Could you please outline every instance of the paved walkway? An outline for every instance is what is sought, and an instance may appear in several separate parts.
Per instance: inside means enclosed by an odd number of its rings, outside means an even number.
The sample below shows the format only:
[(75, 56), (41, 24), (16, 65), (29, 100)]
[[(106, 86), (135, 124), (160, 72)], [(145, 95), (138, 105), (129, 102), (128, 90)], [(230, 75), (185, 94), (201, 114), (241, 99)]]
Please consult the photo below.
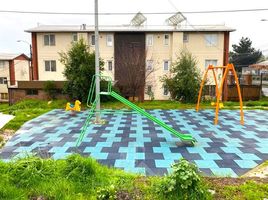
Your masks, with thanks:
[(203, 110), (199, 112), (191, 110), (149, 110), (151, 114), (161, 119), (174, 128), (184, 133), (190, 133), (198, 140), (197, 144), (193, 147), (187, 147), (182, 145), (176, 146), (179, 140), (173, 136), (167, 131), (145, 118), (137, 114), (107, 114), (102, 117), (107, 120), (107, 124), (103, 125), (90, 125), (87, 129), (87, 134), (78, 149), (75, 148), (76, 141), (88, 112), (82, 112), (73, 117), (69, 113), (62, 110), (54, 110), (45, 114), (26, 123), (6, 145), (0, 152), (0, 158), (8, 160), (13, 156), (25, 155), (26, 152), (35, 152), (39, 155), (45, 157), (52, 157), (55, 159), (61, 159), (74, 152), (78, 152), (85, 156), (91, 156), (98, 160), (100, 163), (129, 171), (148, 175), (163, 174), (171, 170), (170, 165), (174, 162), (183, 157), (192, 162), (196, 163), (200, 170), (209, 175), (224, 175), (236, 177), (241, 175), (268, 159), (268, 112), (260, 110), (245, 111), (245, 126), (239, 125), (239, 111), (229, 110), (221, 110), (219, 116), (219, 125), (213, 125), (214, 114), (214, 110)]
[(0, 129), (7, 123), (15, 117), (12, 115), (8, 115), (0, 113)]

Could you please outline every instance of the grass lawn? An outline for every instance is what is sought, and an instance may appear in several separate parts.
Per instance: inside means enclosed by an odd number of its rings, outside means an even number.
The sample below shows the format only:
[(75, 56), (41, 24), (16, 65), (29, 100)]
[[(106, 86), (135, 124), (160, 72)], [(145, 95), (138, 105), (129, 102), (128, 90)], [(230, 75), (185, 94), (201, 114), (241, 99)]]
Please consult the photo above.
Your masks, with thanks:
[(99, 164), (94, 159), (82, 157), (74, 154), (63, 160), (42, 159), (37, 157), (31, 157), (12, 161), (8, 163), (4, 163), (0, 161), (0, 199), (42, 199), (46, 200), (51, 199), (80, 199), (119, 200), (133, 199), (142, 200), (146, 199), (165, 200), (181, 200), (186, 200), (227, 199), (231, 200), (258, 199), (265, 199), (268, 195), (268, 179), (230, 178), (212, 178), (200, 176), (194, 165), (191, 164), (186, 161), (182, 161), (173, 168), (173, 173), (164, 177), (155, 176), (151, 177), (147, 177), (135, 174), (127, 173), (121, 170), (106, 167)]
[(53, 109), (60, 108), (64, 108), (66, 101), (61, 100), (53, 101), (50, 105), (47, 101), (35, 100), (25, 100), (11, 106), (8, 106), (8, 104), (0, 104), (0, 112), (4, 112), (2, 113), (7, 114), (13, 115), (16, 117), (13, 119), (2, 128), (2, 130), (6, 129), (15, 130), (15, 131), (21, 127), (24, 123)]

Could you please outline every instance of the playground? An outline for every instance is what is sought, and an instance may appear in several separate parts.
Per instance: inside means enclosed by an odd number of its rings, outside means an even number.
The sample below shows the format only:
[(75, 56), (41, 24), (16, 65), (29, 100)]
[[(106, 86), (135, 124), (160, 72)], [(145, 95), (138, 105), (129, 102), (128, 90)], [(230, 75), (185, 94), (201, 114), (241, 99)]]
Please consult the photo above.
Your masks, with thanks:
[[(80, 112), (80, 101), (76, 101), (74, 105), (68, 102), (65, 109), (55, 109), (29, 121), (22, 126), (0, 152), (0, 158), (7, 161), (14, 157), (18, 157), (33, 153), (45, 158), (63, 159), (74, 153), (78, 153), (84, 156), (91, 156), (103, 164), (108, 166), (122, 169), (129, 172), (147, 175), (163, 175), (171, 172), (171, 165), (183, 157), (194, 164), (206, 175), (228, 176), (235, 177), (240, 176), (268, 159), (268, 137), (267, 133), (268, 127), (267, 120), (268, 112), (260, 110), (254, 110), (242, 111), (242, 99), (240, 97), (240, 110), (220, 110), (219, 105), (223, 82), (221, 82), (219, 91), (217, 91), (216, 114), (213, 109), (199, 110), (199, 102), (202, 90), (202, 85), (199, 94), (199, 98), (196, 110), (191, 109), (181, 110), (144, 110), (112, 90), (111, 79), (106, 77), (93, 76), (87, 102), (90, 109)], [(97, 110), (97, 103), (102, 95), (109, 95), (131, 108), (134, 112), (127, 110)], [(108, 82), (106, 90), (96, 95), (95, 90), (98, 77)], [(97, 115), (102, 119), (101, 123), (96, 123)], [(229, 68), (234, 71), (233, 65)]]
[(74, 116), (62, 109), (56, 109), (27, 122), (23, 125), (1, 151), (0, 158), (6, 161), (15, 156), (24, 156), (28, 153), (33, 152), (42, 157), (51, 157), (55, 159), (62, 159), (73, 153), (78, 153), (84, 156), (91, 156), (103, 164), (131, 172), (149, 175), (162, 175), (171, 170), (170, 165), (176, 161), (183, 157), (191, 162), (195, 163), (205, 175), (229, 176), (236, 177), (242, 175), (259, 164), (268, 159), (268, 134), (267, 136), (268, 125), (266, 122), (268, 115), (267, 111), (257, 110), (245, 110), (245, 125), (240, 125), (239, 120), (239, 110), (220, 110), (219, 117), (219, 124), (214, 126), (214, 110), (201, 110), (197, 113), (194, 109), (184, 110), (148, 110), (148, 113), (158, 118), (171, 127), (186, 134), (191, 134), (197, 141), (194, 146), (187, 146), (178, 138), (174, 136), (168, 131), (145, 117), (137, 113), (104, 113), (101, 117), (107, 122), (103, 125), (90, 124), (86, 129), (84, 137), (79, 146), (76, 147), (77, 139), (79, 138), (80, 132), (88, 115), (88, 111), (83, 111), (78, 113)]

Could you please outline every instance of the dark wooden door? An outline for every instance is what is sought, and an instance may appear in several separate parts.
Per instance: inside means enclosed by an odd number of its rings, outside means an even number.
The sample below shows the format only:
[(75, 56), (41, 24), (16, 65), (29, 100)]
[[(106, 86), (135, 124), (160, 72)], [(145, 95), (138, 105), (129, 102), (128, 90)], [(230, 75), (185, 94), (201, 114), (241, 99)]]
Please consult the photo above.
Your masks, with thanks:
[(114, 39), (115, 47), (115, 75), (116, 85), (120, 91), (122, 95), (127, 98), (132, 97), (138, 97), (140, 101), (144, 100), (145, 75), (145, 33), (131, 33), (115, 33)]

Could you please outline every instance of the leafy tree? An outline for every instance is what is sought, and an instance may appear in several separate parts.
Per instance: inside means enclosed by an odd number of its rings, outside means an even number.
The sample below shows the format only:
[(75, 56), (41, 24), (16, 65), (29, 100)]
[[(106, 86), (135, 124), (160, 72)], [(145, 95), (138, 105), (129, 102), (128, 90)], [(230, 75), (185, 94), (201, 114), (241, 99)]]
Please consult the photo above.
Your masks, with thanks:
[[(73, 43), (71, 48), (66, 53), (61, 51), (60, 56), (60, 62), (64, 64), (65, 68), (63, 73), (68, 81), (66, 83), (64, 87), (64, 91), (73, 99), (77, 99), (81, 100), (85, 102), (87, 100), (88, 92), (91, 82), (92, 77), (95, 73), (95, 53), (90, 53), (88, 47), (82, 38), (77, 42)], [(103, 70), (104, 63), (101, 59), (100, 64), (100, 70)]]
[(237, 71), (241, 72), (243, 67), (247, 67), (251, 64), (253, 64), (260, 60), (262, 57), (262, 53), (260, 50), (256, 50), (256, 49), (252, 47), (252, 42), (249, 38), (245, 37), (247, 38), (242, 37), (240, 40), (238, 45), (234, 44), (232, 45), (233, 51), (234, 52), (230, 52), (229, 57), (229, 62), (234, 64)]
[(56, 85), (54, 81), (50, 80), (48, 82), (47, 80), (44, 84), (44, 90), (47, 94), (50, 99), (55, 99), (57, 92)]
[(165, 75), (162, 79), (162, 81), (164, 84), (168, 89), (171, 95), (171, 98), (176, 100), (180, 100), (184, 102), (196, 102), (198, 95), (198, 91), (201, 81), (201, 77), (196, 65), (198, 64), (192, 54), (186, 51), (182, 51), (179, 57), (175, 63), (171, 66), (171, 72), (169, 75)]

